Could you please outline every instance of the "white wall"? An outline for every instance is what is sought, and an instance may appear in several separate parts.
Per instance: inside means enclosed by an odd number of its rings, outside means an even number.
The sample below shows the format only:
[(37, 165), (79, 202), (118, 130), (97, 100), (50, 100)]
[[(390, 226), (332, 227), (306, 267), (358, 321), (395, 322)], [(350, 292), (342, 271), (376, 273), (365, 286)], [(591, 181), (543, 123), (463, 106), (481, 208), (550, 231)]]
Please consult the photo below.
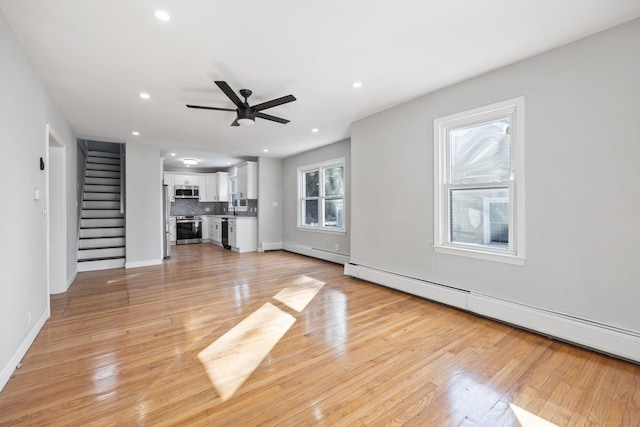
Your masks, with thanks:
[(283, 231), (283, 195), (282, 160), (263, 157), (260, 157), (258, 161), (258, 250), (270, 250), (282, 248)]
[[(359, 121), (352, 125), (352, 216), (351, 263), (453, 287), (474, 293), (635, 331), (640, 332), (638, 309), (640, 289), (636, 266), (640, 236), (640, 127), (640, 79), (640, 19), (436, 92)], [(433, 119), (521, 95), (525, 96), (526, 212), (526, 265), (519, 266), (433, 253)]]
[[(0, 381), (0, 388), (4, 385), (49, 315), (46, 262), (46, 219), (43, 215), (46, 171), (39, 170), (39, 157), (46, 158), (48, 147), (46, 124), (50, 123), (65, 144), (67, 171), (65, 175), (67, 182), (68, 206), (75, 206), (76, 171), (75, 166), (77, 153), (75, 137), (64, 117), (51, 101), (44, 84), (0, 12), (0, 56), (2, 63), (0, 70), (0, 145), (4, 161), (0, 173), (0, 194), (4, 195), (0, 214), (0, 235), (3, 243), (0, 247), (0, 268), (2, 275), (0, 282)], [(69, 218), (67, 225), (67, 240), (73, 243), (77, 230), (77, 218)], [(75, 253), (69, 250), (66, 257), (68, 279), (75, 274)], [(39, 200), (34, 200), (34, 191), (38, 187), (44, 196)], [(32, 315), (29, 325), (29, 311)]]
[[(296, 245), (312, 249), (316, 252), (300, 251), (307, 255), (323, 257), (322, 253), (330, 254), (326, 259), (338, 262), (346, 262), (350, 251), (351, 213), (349, 208), (351, 195), (350, 187), (351, 177), (351, 145), (349, 140), (345, 140), (290, 157), (283, 160), (283, 235), (285, 249), (294, 250)], [(301, 230), (297, 229), (297, 205), (298, 201), (297, 174), (298, 167), (330, 160), (345, 157), (345, 211), (344, 220), (347, 232), (343, 235)], [(339, 250), (335, 251), (335, 244), (338, 244)], [(331, 255), (337, 253), (338, 257)]]
[(153, 145), (138, 143), (128, 143), (126, 147), (126, 242), (126, 268), (150, 265), (161, 264), (163, 259), (162, 248), (162, 170), (159, 149)]

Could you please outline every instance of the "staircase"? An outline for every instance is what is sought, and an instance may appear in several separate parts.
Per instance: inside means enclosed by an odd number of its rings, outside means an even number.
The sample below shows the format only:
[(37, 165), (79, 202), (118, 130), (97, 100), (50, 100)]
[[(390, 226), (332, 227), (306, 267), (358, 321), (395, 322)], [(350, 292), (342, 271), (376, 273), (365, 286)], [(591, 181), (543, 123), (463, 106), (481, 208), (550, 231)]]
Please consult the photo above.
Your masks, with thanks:
[(121, 184), (120, 179), (121, 174), (120, 155), (115, 153), (96, 151), (89, 151), (86, 164), (85, 177), (78, 245), (78, 272), (125, 267), (125, 221), (124, 216), (120, 211)]

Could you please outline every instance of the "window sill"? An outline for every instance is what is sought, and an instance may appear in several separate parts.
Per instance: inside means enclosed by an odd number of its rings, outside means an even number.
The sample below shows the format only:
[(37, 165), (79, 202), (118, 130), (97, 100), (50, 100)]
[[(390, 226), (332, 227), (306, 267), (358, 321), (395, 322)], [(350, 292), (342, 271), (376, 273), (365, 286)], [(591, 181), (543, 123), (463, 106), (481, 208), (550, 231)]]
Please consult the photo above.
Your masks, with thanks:
[(327, 228), (311, 227), (297, 226), (297, 230), (300, 231), (307, 231), (327, 234), (342, 235), (346, 235), (346, 230), (329, 229)]
[(434, 251), (437, 253), (467, 257), (515, 265), (524, 265), (526, 260), (524, 257), (515, 255), (496, 253), (478, 250), (464, 248), (444, 246), (437, 245), (433, 245)]

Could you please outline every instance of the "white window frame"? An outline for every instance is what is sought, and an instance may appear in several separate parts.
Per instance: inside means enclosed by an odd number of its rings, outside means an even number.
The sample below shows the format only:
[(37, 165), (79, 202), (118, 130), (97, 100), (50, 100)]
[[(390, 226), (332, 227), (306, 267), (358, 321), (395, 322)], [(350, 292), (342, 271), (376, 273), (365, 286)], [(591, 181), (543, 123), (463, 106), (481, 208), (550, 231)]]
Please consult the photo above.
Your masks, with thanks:
[[(525, 265), (525, 205), (524, 152), (524, 119), (525, 107), (524, 96), (434, 119), (434, 249), (436, 253), (450, 254), (518, 265)], [(510, 133), (511, 137), (510, 154), (510, 177), (508, 182), (453, 185), (450, 180), (450, 131), (506, 117), (511, 118)], [(458, 189), (497, 188), (508, 188), (510, 196), (509, 203), (510, 224), (509, 231), (509, 249), (504, 249), (481, 245), (459, 243), (450, 241), (450, 206), (449, 193), (451, 188)]]
[[(346, 188), (345, 181), (346, 173), (345, 158), (343, 157), (308, 165), (297, 167), (298, 179), (297, 210), (297, 226), (299, 230), (319, 232), (331, 234), (338, 234), (342, 235), (346, 234), (346, 194), (345, 196)], [(304, 197), (304, 174), (314, 170), (318, 170), (320, 174), (319, 179), (320, 188), (319, 188), (318, 225), (314, 226), (304, 224), (302, 220), (302, 201), (308, 199)], [(343, 167), (343, 189), (341, 197), (331, 196), (324, 197), (324, 170), (336, 167)], [(342, 228), (328, 227), (324, 226), (324, 204), (325, 200), (337, 199), (341, 198), (343, 202), (343, 215)]]

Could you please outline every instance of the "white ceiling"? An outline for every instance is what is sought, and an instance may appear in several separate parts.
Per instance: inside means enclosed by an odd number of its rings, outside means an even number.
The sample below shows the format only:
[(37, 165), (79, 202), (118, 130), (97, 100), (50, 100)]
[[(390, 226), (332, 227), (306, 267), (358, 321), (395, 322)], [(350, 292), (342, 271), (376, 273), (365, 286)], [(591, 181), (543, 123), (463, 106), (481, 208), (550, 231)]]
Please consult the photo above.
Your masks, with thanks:
[[(285, 157), (349, 137), (351, 122), (445, 86), (550, 49), (640, 16), (640, 0), (327, 0), (313, 2), (294, 0), (248, 1), (174, 0), (0, 0), (0, 7), (77, 136), (84, 139), (158, 145), (169, 167), (185, 156), (201, 159), (200, 167), (219, 168), (246, 156)], [(186, 109), (185, 103), (234, 109), (230, 100), (214, 85), (214, 80), (226, 80), (236, 91), (244, 87), (254, 91), (250, 105), (293, 93), (298, 100), (263, 112), (292, 120), (285, 125), (258, 119), (254, 127), (230, 127), (236, 113)], [(153, 14), (159, 8), (171, 14), (170, 22), (159, 22)], [(138, 93), (147, 92), (152, 97), (145, 102)], [(364, 85), (356, 90), (351, 85), (358, 80)]]

